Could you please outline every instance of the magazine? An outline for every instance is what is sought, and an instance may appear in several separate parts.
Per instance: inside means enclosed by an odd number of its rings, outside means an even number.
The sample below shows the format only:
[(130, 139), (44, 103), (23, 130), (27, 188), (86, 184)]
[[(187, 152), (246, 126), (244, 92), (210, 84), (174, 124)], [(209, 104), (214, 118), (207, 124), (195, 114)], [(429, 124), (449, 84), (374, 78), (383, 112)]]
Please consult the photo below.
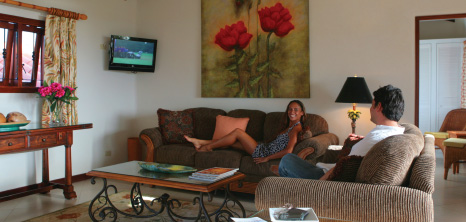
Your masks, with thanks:
[(189, 178), (208, 182), (212, 182), (217, 181), (224, 178), (232, 176), (237, 170), (238, 172), (238, 168), (227, 168), (216, 167), (207, 169), (197, 172), (193, 173)]
[(211, 168), (203, 170), (196, 172), (193, 173), (192, 176), (197, 176), (207, 178), (214, 178), (221, 177), (227, 175), (233, 175), (237, 170), (238, 172), (238, 168), (231, 168), (213, 167), (215, 168)]

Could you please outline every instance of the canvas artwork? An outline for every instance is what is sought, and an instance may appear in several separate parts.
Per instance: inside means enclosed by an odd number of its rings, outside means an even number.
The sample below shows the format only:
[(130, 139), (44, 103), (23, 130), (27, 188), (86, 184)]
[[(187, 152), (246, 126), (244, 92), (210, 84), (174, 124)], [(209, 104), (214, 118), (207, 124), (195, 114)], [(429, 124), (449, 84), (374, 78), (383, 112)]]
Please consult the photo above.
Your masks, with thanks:
[(228, 97), (251, 98), (310, 98), (309, 71), (309, 0), (202, 0), (202, 97)]

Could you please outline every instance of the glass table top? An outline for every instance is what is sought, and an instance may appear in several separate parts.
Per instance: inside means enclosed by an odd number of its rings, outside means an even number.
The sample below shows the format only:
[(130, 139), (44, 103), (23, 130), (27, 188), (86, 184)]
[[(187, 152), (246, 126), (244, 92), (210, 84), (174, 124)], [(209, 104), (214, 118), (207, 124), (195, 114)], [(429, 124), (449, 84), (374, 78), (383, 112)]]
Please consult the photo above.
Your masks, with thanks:
[(95, 169), (91, 170), (93, 171), (104, 172), (108, 173), (124, 175), (155, 179), (169, 181), (185, 183), (192, 184), (201, 185), (205, 185), (212, 184), (212, 182), (208, 182), (200, 181), (188, 178), (193, 172), (183, 173), (165, 173), (155, 172), (143, 169), (139, 166), (138, 162), (142, 161), (131, 161), (127, 162), (113, 165)]

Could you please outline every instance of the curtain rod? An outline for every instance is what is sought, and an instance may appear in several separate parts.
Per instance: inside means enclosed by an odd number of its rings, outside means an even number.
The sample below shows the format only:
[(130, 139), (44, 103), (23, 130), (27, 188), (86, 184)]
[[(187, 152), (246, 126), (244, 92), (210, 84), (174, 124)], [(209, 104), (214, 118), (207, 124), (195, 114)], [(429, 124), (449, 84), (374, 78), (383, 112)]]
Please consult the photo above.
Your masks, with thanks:
[(63, 17), (72, 18), (77, 20), (81, 19), (82, 20), (87, 20), (87, 15), (73, 12), (59, 9), (55, 8), (49, 8), (35, 5), (21, 2), (12, 0), (0, 0), (1, 3), (4, 3), (33, 9), (44, 11), (50, 14), (59, 16)]

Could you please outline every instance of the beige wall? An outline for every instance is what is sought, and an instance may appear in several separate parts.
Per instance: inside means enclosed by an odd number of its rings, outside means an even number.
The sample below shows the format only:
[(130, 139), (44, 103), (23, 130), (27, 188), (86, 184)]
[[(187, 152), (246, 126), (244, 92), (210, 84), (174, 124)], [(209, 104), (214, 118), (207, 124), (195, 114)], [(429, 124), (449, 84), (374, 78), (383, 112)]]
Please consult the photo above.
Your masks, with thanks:
[[(311, 99), (302, 99), (309, 112), (319, 114), (327, 119), (331, 131), (337, 134), (341, 140), (351, 132), (350, 121), (346, 116), (346, 111), (351, 108), (351, 104), (339, 104), (334, 102), (346, 78), (355, 74), (365, 77), (371, 92), (389, 83), (401, 88), (405, 96), (406, 108), (402, 122), (414, 123), (414, 73), (415, 65), (414, 38), (415, 16), (460, 13), (466, 13), (466, 2), (459, 0), (435, 1), (401, 0), (390, 1), (354, 0), (311, 0), (310, 5), (310, 75)], [(200, 56), (201, 16), (200, 1), (184, 0), (171, 1), (163, 0), (140, 0), (138, 33), (146, 37), (156, 37), (159, 41), (156, 73), (137, 76), (138, 110), (138, 127), (143, 128), (153, 126), (152, 120), (156, 119), (155, 110), (159, 108), (174, 109), (182, 109), (190, 107), (204, 106), (231, 110), (237, 108), (258, 109), (266, 111), (282, 111), (290, 99), (245, 99), (223, 98), (201, 98), (200, 91), (201, 85)], [(358, 108), (363, 112), (361, 119), (357, 121), (357, 133), (366, 135), (374, 126), (370, 121), (369, 104), (359, 104)]]
[[(236, 108), (259, 109), (267, 112), (283, 110), (290, 99), (260, 99), (200, 98), (201, 78), (201, 47), (200, 0), (23, 0), (23, 2), (66, 9), (87, 14), (90, 19), (78, 22), (78, 95), (79, 99), (78, 108), (80, 121), (94, 123), (94, 129), (76, 132), (73, 150), (73, 174), (82, 174), (93, 168), (126, 161), (126, 137), (137, 136), (140, 130), (157, 125), (156, 110), (160, 108), (178, 110), (186, 108), (204, 106), (224, 109), (228, 111)], [(334, 101), (346, 78), (355, 74), (365, 77), (371, 91), (387, 84), (392, 84), (403, 89), (407, 106), (402, 122), (414, 122), (414, 16), (461, 13), (466, 13), (466, 2), (462, 0), (350, 0), (310, 0), (310, 74), (311, 98), (302, 100), (309, 112), (319, 114), (327, 119), (331, 131), (337, 134), (341, 141), (351, 131), (350, 122), (345, 115), (351, 104), (338, 104)], [(108, 44), (110, 34), (117, 34), (159, 39), (156, 72), (135, 74), (107, 70), (107, 51), (100, 49), (100, 44)], [(36, 166), (40, 166), (40, 153), (0, 155), (0, 168), (7, 169), (14, 167), (14, 175), (0, 174), (0, 191), (35, 183), (41, 179), (40, 170), (35, 170)], [(34, 121), (38, 121), (38, 99), (33, 94), (0, 94), (0, 112), (21, 111)], [(63, 153), (61, 149), (51, 149), (51, 179), (63, 178)], [(44, 17), (44, 13), (0, 4), (0, 13), (4, 13), (34, 18)], [(363, 113), (358, 123), (357, 133), (366, 134), (373, 126), (369, 119), (369, 104), (358, 105)], [(106, 157), (104, 151), (112, 151), (112, 157)]]

